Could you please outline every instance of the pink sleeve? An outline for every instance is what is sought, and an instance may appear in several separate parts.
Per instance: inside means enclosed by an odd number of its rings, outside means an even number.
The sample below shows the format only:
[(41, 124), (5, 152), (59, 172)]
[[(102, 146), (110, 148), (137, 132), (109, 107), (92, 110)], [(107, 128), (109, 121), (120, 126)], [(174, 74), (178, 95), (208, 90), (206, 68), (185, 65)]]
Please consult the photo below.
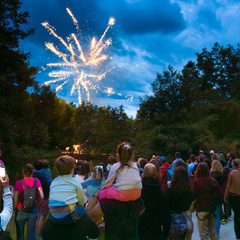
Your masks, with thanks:
[(37, 183), (36, 186), (37, 188), (42, 187), (41, 183), (39, 179), (37, 179)]
[(14, 191), (20, 191), (21, 192), (23, 190), (21, 181), (19, 180), (17, 180), (14, 187)]

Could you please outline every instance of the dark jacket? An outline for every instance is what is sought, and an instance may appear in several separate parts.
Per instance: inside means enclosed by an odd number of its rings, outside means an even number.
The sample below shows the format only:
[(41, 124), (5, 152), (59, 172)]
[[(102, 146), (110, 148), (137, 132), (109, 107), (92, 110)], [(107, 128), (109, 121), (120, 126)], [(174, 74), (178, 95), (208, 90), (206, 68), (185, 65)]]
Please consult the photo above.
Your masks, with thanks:
[(169, 209), (168, 202), (165, 192), (161, 189), (161, 185), (158, 180), (152, 178), (148, 178), (144, 177), (142, 181), (143, 186), (142, 190), (142, 194), (141, 196), (144, 202), (145, 210), (142, 216), (140, 216), (139, 223), (139, 240), (156, 240), (165, 239), (168, 235), (170, 227), (171, 220), (170, 219), (170, 213)]
[(104, 214), (105, 226), (105, 240), (138, 240), (138, 223), (141, 210), (143, 210), (144, 207), (142, 199), (135, 200), (137, 201), (122, 202), (112, 199), (108, 199), (104, 198), (99, 201)]
[(215, 211), (216, 207), (216, 204), (222, 201), (223, 197), (223, 192), (219, 186), (219, 185), (215, 179), (211, 177), (198, 177), (200, 178), (195, 178), (192, 183), (192, 190), (194, 197), (196, 200), (196, 208), (197, 212), (206, 212), (211, 211), (211, 212)]

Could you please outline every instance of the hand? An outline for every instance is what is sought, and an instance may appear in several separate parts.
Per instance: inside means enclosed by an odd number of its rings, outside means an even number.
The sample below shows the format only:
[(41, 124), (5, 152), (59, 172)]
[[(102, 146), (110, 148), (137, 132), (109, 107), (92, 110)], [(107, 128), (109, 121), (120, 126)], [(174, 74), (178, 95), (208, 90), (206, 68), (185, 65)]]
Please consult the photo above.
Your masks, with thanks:
[(0, 180), (3, 186), (3, 188), (5, 188), (9, 187), (9, 178), (7, 174), (6, 173), (5, 177), (0, 177)]

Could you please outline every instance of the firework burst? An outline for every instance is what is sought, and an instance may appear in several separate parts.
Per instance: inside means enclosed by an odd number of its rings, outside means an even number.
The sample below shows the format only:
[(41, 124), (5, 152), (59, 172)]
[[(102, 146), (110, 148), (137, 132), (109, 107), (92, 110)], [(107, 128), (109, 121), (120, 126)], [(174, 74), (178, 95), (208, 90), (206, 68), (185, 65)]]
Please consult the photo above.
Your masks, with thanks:
[[(49, 33), (59, 40), (61, 44), (65, 47), (68, 53), (65, 53), (59, 50), (53, 43), (49, 42), (45, 43), (46, 48), (59, 57), (63, 62), (51, 63), (47, 64), (48, 67), (53, 68), (61, 68), (61, 70), (55, 70), (49, 73), (49, 77), (54, 78), (44, 83), (46, 85), (53, 83), (58, 84), (58, 85), (55, 89), (56, 92), (61, 89), (62, 89), (65, 84), (72, 80), (71, 95), (75, 92), (79, 93), (78, 94), (78, 100), (80, 105), (82, 101), (83, 92), (85, 94), (88, 102), (90, 101), (90, 94), (93, 90), (96, 92), (100, 90), (108, 95), (116, 94), (112, 88), (100, 88), (99, 84), (101, 81), (111, 69), (106, 69), (100, 73), (95, 71), (101, 64), (108, 59), (108, 55), (104, 53), (107, 48), (112, 44), (112, 38), (104, 39), (110, 27), (112, 27), (115, 23), (115, 18), (110, 18), (106, 29), (100, 39), (98, 41), (94, 36), (90, 42), (89, 52), (88, 50), (85, 54), (83, 50), (80, 42), (77, 35), (72, 32), (66, 41), (56, 33), (56, 29), (46, 21), (41, 24), (49, 31)], [(71, 9), (65, 8), (72, 19), (78, 33), (80, 32), (78, 22), (70, 10)]]

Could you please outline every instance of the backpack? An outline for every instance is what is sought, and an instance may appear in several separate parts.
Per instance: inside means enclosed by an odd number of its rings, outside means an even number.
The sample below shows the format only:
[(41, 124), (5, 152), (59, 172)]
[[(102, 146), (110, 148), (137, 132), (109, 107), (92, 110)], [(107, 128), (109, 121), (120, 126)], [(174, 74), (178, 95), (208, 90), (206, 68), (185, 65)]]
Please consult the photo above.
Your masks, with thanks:
[(164, 169), (167, 171), (167, 181), (171, 181), (174, 171), (173, 168), (167, 169), (169, 168), (161, 167), (159, 168)]
[(36, 188), (37, 180), (35, 177), (34, 183), (31, 189), (27, 184), (26, 184), (24, 180), (21, 180), (21, 181), (25, 188), (25, 190), (23, 194), (23, 203), (21, 209), (21, 210), (25, 212), (29, 212), (33, 210), (33, 209), (36, 205), (36, 193), (37, 195)]

